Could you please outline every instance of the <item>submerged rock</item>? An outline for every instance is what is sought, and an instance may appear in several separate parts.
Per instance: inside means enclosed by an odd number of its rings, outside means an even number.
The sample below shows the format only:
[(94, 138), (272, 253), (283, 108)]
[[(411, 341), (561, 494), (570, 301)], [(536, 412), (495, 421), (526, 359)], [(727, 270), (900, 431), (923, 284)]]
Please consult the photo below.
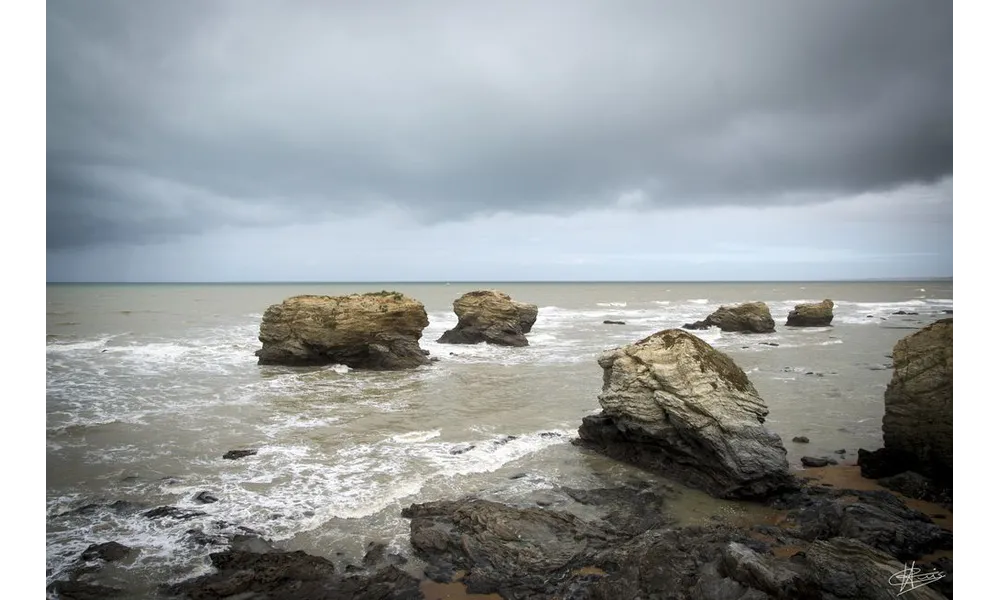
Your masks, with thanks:
[(733, 306), (722, 306), (702, 321), (682, 325), (686, 329), (706, 329), (713, 326), (719, 327), (722, 331), (748, 333), (775, 333), (775, 323), (766, 304), (762, 302), (751, 302)]
[(837, 461), (826, 457), (814, 457), (804, 456), (800, 459), (803, 466), (813, 468), (837, 464)]
[(810, 439), (806, 436), (796, 436), (791, 440), (795, 443), (810, 443)]
[(605, 320), (604, 319), (603, 324), (618, 325), (623, 325), (627, 324), (623, 321), (617, 320)]
[(132, 549), (115, 541), (110, 541), (99, 544), (93, 544), (86, 549), (80, 556), (81, 560), (87, 561), (91, 560), (98, 559), (108, 562), (114, 562), (126, 558)]
[(929, 477), (937, 486), (947, 488), (952, 487), (953, 456), (953, 318), (940, 320), (896, 342), (892, 355), (894, 372), (885, 392), (885, 412), (882, 425), (884, 448), (874, 452), (858, 452), (863, 476), (879, 478), (907, 471), (913, 471)]
[(790, 481), (786, 452), (779, 437), (763, 427), (768, 409), (745, 373), (729, 357), (687, 332), (675, 329), (662, 331), (633, 344), (604, 353), (598, 361), (604, 372), (604, 386), (598, 400), (604, 410), (598, 415), (585, 417), (579, 431), (579, 443), (615, 458), (673, 477), (720, 497), (739, 498), (763, 497), (787, 486)]
[(259, 451), (256, 449), (236, 449), (228, 451), (223, 455), (223, 459), (231, 460), (235, 460), (246, 457), (256, 455)]
[(308, 295), (289, 298), (268, 308), (263, 317), (259, 338), (264, 346), (256, 352), (260, 365), (277, 364), (298, 366), (340, 364), (359, 369), (380, 370), (407, 369), (431, 363), (419, 346), (422, 331), (429, 323), (424, 306), (419, 302), (395, 291), (336, 297)]
[(793, 310), (788, 313), (787, 319), (785, 325), (791, 327), (821, 327), (830, 325), (834, 316), (833, 311), (834, 305), (833, 301), (828, 298), (819, 303), (806, 303), (796, 305)]
[(528, 341), (524, 334), (529, 333), (536, 320), (538, 310), (536, 305), (513, 301), (508, 294), (492, 290), (481, 290), (466, 293), (453, 302), (453, 309), (459, 320), (457, 325), (452, 329), (447, 331), (437, 340), (441, 343), (464, 344), (475, 344), (483, 342), (491, 344), (509, 346), (528, 346)]

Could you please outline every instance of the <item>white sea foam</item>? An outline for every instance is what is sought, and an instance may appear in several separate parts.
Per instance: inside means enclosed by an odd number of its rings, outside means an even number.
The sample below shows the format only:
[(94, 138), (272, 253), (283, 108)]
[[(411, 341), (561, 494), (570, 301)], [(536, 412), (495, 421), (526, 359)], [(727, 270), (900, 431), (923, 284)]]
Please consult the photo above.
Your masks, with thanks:
[(599, 302), (595, 305), (603, 307), (626, 307), (628, 302)]
[(428, 431), (417, 431), (394, 435), (389, 440), (395, 443), (410, 444), (420, 442), (425, 442), (440, 436), (440, 429)]
[(692, 299), (688, 300), (689, 303), (704, 305), (709, 303), (709, 299), (699, 298), (701, 299)]

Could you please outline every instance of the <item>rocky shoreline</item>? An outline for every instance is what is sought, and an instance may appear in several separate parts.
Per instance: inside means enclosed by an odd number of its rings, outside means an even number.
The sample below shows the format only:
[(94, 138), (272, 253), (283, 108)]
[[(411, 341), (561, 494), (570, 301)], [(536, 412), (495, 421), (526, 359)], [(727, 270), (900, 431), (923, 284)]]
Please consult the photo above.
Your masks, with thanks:
[[(157, 587), (161, 598), (222, 599), (294, 599), (545, 598), (600, 599), (664, 598), (712, 600), (896, 598), (892, 576), (911, 564), (940, 578), (906, 593), (912, 599), (951, 598), (951, 369), (952, 319), (943, 319), (897, 343), (883, 426), (887, 447), (871, 453), (859, 448), (859, 463), (790, 471), (781, 438), (766, 429), (767, 406), (741, 368), (701, 339), (680, 329), (669, 329), (604, 354), (597, 360), (604, 372), (600, 414), (584, 418), (574, 444), (667, 477), (677, 484), (641, 482), (596, 489), (556, 488), (538, 491), (507, 504), (469, 496), (411, 504), (400, 515), (409, 520), (410, 558), (389, 553), (383, 544), (371, 542), (360, 564), (336, 564), (323, 557), (283, 549), (246, 528), (227, 523), (218, 536), (202, 540), (221, 549), (210, 554), (213, 573)], [(365, 369), (409, 368), (429, 361), (417, 345), (427, 316), (420, 302), (390, 293), (339, 298), (297, 297), (269, 309), (261, 328), (261, 363), (286, 360), (298, 365), (348, 359)], [(537, 317), (537, 308), (491, 292), (463, 296), (454, 306), (461, 323), (450, 334), (453, 343), (483, 342), (519, 346)], [(131, 549), (111, 541), (87, 548), (71, 575), (48, 586), (54, 597), (68, 599), (130, 597), (101, 574), (129, 556)], [(721, 517), (696, 525), (681, 523), (670, 508), (682, 485), (770, 510), (771, 518), (748, 521)], [(733, 310), (722, 308), (706, 320), (729, 331), (774, 330), (767, 307), (752, 303)], [(816, 316), (807, 305), (796, 307), (797, 326), (828, 326), (832, 301)], [(150, 518), (189, 518), (177, 507), (159, 507), (143, 513)], [(921, 415), (948, 415), (947, 421), (905, 418), (911, 408)], [(937, 450), (929, 456), (917, 451), (930, 443)]]
[[(210, 555), (214, 573), (158, 588), (162, 598), (317, 599), (328, 598), (397, 599), (445, 598), (745, 598), (891, 598), (897, 593), (887, 579), (911, 561), (925, 572), (940, 571), (945, 578), (906, 594), (918, 598), (951, 598), (951, 512), (943, 506), (912, 500), (860, 477), (859, 467), (834, 466), (811, 470), (792, 480), (792, 487), (762, 503), (775, 515), (763, 521), (748, 522), (716, 517), (706, 524), (680, 525), (669, 510), (678, 489), (672, 485), (643, 482), (604, 489), (555, 488), (508, 505), (472, 497), (413, 504), (401, 514), (410, 520), (411, 559), (387, 553), (385, 546), (371, 542), (360, 565), (341, 565), (301, 551), (287, 551), (249, 532), (227, 536), (226, 548)], [(111, 543), (88, 549), (74, 580), (55, 582), (49, 589), (67, 599), (129, 597), (124, 591), (98, 583), (98, 569), (127, 555), (130, 549)]]

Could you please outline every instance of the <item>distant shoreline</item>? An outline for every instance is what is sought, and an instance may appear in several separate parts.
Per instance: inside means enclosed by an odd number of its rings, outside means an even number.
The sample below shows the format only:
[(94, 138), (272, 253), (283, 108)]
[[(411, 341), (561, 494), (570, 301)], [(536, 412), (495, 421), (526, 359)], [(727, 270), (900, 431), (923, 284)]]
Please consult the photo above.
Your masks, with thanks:
[(446, 285), (497, 284), (508, 285), (531, 284), (561, 285), (576, 284), (756, 284), (775, 283), (779, 284), (800, 283), (818, 284), (825, 283), (897, 283), (937, 281), (944, 282), (953, 282), (954, 277), (928, 276), (921, 277), (859, 279), (775, 280), (544, 280), (485, 280), (415, 281), (244, 281), (78, 281), (47, 281), (45, 285)]

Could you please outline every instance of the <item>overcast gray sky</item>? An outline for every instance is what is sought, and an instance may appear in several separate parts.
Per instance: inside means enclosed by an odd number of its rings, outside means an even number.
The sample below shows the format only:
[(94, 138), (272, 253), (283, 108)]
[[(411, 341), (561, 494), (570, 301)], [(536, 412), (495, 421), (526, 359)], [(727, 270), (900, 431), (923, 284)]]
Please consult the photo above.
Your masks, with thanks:
[(47, 276), (50, 281), (407, 280), (826, 279), (952, 275), (952, 6), (939, 0), (561, 1), (314, 2), (233, 0), (150, 2), (49, 0), (47, 21)]

